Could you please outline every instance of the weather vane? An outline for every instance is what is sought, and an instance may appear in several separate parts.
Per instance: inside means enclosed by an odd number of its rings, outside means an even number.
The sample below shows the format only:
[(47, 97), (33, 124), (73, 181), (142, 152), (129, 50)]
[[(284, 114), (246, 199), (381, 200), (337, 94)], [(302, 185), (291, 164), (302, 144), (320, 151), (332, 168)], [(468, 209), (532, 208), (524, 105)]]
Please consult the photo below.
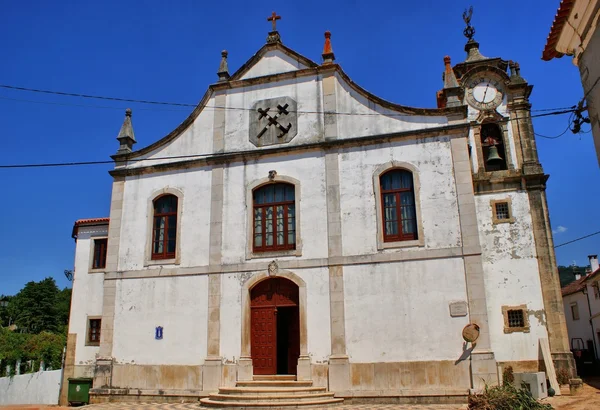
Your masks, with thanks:
[(470, 40), (472, 40), (475, 33), (475, 31), (474, 27), (470, 24), (473, 12), (473, 6), (471, 6), (467, 11), (466, 8), (464, 12), (463, 13), (463, 19), (467, 26), (464, 30), (463, 32), (465, 36), (466, 37)]

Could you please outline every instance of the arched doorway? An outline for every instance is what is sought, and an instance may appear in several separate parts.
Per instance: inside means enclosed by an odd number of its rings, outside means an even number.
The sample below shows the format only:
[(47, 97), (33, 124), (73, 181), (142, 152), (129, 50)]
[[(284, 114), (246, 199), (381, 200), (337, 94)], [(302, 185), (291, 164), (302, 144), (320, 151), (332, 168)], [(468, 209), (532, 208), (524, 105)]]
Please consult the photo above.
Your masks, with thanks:
[(280, 277), (273, 277), (260, 282), (251, 289), (251, 353), (254, 375), (295, 374), (300, 353), (299, 293), (299, 288), (293, 281)]

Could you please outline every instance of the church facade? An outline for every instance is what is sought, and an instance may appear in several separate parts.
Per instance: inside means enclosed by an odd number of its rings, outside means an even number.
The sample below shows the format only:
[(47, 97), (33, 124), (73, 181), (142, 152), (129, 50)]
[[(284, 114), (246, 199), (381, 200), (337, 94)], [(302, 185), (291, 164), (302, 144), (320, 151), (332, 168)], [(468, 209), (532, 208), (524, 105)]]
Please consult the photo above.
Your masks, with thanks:
[(92, 401), (202, 398), (220, 388), (287, 374), (286, 380), (305, 381), (347, 400), (436, 397), (441, 401), (463, 397), (485, 384), (496, 384), (508, 364), (517, 372), (541, 369), (540, 340), (548, 340), (555, 366), (574, 369), (569, 348), (545, 195), (546, 176), (537, 156), (528, 100), (532, 87), (522, 77), (517, 63), (481, 56), (478, 43), (469, 36), (466, 60), (453, 66), (446, 56), (443, 89), (437, 94), (437, 109), (412, 108), (385, 101), (356, 85), (335, 61), (328, 32), (320, 65), (284, 45), (274, 26), (262, 48), (231, 76), (224, 51), (217, 78), (188, 118), (168, 135), (138, 151), (129, 110), (118, 137), (109, 218), (82, 220), (75, 223), (76, 255), (65, 377), (92, 377)]

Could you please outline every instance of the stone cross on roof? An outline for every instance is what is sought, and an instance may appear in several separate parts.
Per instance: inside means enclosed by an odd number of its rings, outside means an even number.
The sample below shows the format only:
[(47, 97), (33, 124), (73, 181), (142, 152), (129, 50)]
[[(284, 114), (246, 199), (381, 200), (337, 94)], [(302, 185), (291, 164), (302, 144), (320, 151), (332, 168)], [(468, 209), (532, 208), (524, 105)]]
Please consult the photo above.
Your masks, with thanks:
[(267, 18), (267, 21), (271, 21), (272, 23), (272, 31), (277, 31), (276, 28), (276, 21), (282, 18), (280, 17), (282, 16), (278, 16), (275, 11), (273, 11), (271, 16)]

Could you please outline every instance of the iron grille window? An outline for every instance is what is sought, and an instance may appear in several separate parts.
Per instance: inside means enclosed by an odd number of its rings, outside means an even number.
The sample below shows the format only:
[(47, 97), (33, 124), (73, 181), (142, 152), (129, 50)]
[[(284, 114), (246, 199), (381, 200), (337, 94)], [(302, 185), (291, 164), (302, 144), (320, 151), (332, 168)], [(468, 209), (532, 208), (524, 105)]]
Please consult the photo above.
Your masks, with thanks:
[(102, 239), (94, 239), (94, 251), (92, 267), (94, 269), (100, 269), (105, 268), (106, 264), (107, 246), (107, 239), (106, 238)]
[(175, 257), (176, 249), (177, 223), (177, 214), (178, 198), (173, 195), (165, 195), (158, 198), (154, 201), (153, 231), (152, 246), (152, 259), (167, 259)]
[(89, 321), (88, 334), (88, 342), (91, 343), (98, 344), (100, 341), (101, 323), (101, 319), (90, 319)]
[(520, 328), (525, 327), (524, 313), (523, 310), (519, 309), (520, 310), (508, 310), (507, 314), (508, 316), (508, 323), (509, 327), (514, 328)]
[(295, 189), (294, 185), (282, 183), (264, 185), (253, 192), (253, 218), (254, 222), (253, 233), (253, 250), (258, 252), (276, 250), (293, 250), (296, 246), (296, 224), (295, 201)]
[(418, 239), (413, 181), (413, 177), (411, 172), (404, 170), (396, 169), (385, 173), (380, 178), (381, 198), (383, 221), (384, 242), (389, 242), (411, 240)]
[(497, 220), (506, 220), (510, 219), (510, 213), (509, 206), (507, 202), (500, 202), (495, 204), (496, 216)]

